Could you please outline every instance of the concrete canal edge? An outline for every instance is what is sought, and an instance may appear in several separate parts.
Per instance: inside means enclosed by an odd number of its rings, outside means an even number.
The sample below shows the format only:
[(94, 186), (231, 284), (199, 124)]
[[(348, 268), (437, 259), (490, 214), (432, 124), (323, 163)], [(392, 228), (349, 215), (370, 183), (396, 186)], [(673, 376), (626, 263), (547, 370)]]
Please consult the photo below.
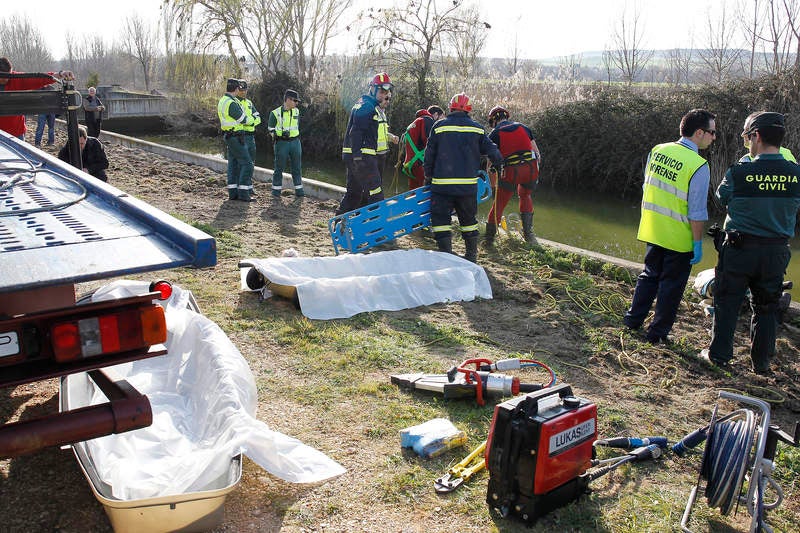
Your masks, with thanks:
[[(104, 141), (157, 154), (181, 162), (202, 166), (223, 174), (226, 172), (227, 164), (226, 160), (219, 157), (203, 155), (107, 131), (102, 131), (101, 136)], [(642, 270), (642, 264), (579, 248), (538, 237), (540, 244), (555, 248), (566, 252), (580, 254), (627, 269), (636, 277)], [(304, 190), (307, 195), (323, 200), (335, 199), (339, 200), (345, 191), (343, 187), (305, 178), (303, 178)], [(255, 167), (253, 179), (259, 182), (271, 184), (273, 175), (273, 170), (261, 167)], [(283, 173), (283, 187), (292, 191), (293, 185), (290, 174)]]

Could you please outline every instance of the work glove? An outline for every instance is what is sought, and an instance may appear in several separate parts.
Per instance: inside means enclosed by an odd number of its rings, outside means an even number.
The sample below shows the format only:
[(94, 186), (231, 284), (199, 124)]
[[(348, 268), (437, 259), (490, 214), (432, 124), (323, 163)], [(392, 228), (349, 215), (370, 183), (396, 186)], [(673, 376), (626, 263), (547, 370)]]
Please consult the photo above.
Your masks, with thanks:
[(694, 265), (698, 263), (702, 260), (703, 253), (702, 246), (702, 240), (693, 241), (693, 256), (689, 264)]

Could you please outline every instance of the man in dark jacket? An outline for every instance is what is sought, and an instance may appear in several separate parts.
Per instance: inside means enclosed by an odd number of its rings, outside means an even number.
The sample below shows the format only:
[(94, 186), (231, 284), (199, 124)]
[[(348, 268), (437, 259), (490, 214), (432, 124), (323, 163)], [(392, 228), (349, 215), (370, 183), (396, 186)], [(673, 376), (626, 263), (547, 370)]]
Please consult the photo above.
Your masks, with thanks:
[[(102, 181), (107, 182), (108, 180), (105, 170), (109, 167), (109, 163), (103, 147), (99, 140), (93, 137), (88, 136), (85, 126), (79, 126), (79, 142), (81, 151), (82, 169), (85, 172)], [(69, 144), (66, 144), (59, 152), (58, 157), (63, 161), (70, 163)]]
[(84, 99), (83, 106), (86, 125), (89, 137), (98, 138), (101, 130), (102, 122), (102, 114), (105, 108), (101, 101), (96, 95), (96, 87), (88, 87), (88, 94)]
[(750, 292), (750, 304), (753, 314), (750, 326), (750, 356), (753, 370), (760, 374), (770, 374), (770, 362), (775, 353), (778, 306), (782, 293), (783, 277), (791, 256), (789, 241), (795, 234), (796, 215), (800, 206), (800, 166), (785, 159), (779, 152), (785, 133), (784, 116), (773, 112), (759, 112), (748, 117), (741, 136), (749, 143), (751, 162), (737, 163), (728, 169), (716, 192), (721, 203), (727, 206), (727, 214), (724, 226), (726, 237), (720, 249), (715, 272), (714, 301), (714, 315), (711, 344), (708, 349), (701, 351), (700, 357), (718, 366), (726, 366), (733, 358), (733, 342), (739, 311), (748, 288)]
[(503, 158), (496, 145), (489, 139), (481, 125), (471, 119), (468, 114), (472, 109), (468, 96), (460, 92), (451, 99), (448, 115), (433, 126), (424, 155), (425, 182), (431, 185), (431, 224), (439, 250), (452, 254), (451, 210), (455, 208), (466, 249), (465, 259), (476, 263), (479, 232), (477, 221), (477, 176), (480, 169), (480, 156), (488, 156), (496, 167), (502, 167)]
[(378, 113), (377, 109), (386, 98), (390, 98), (393, 86), (387, 73), (379, 73), (370, 81), (368, 94), (362, 95), (352, 108), (345, 132), (342, 154), (347, 169), (346, 180), (346, 191), (335, 214), (338, 215), (384, 199), (381, 183), (381, 177), (376, 156), (378, 131)]

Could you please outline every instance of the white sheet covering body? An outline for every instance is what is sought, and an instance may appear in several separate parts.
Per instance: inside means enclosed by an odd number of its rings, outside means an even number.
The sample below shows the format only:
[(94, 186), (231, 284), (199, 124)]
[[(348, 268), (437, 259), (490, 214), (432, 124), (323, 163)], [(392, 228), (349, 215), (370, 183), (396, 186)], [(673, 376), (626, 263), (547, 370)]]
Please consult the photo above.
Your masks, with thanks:
[[(296, 287), (302, 313), (309, 318), (316, 319), (346, 318), (362, 312), (382, 310), (398, 310), (451, 301), (471, 301), (477, 297), (492, 299), (490, 283), (483, 268), (456, 255), (420, 249), (388, 251), (368, 254), (347, 254), (334, 257), (287, 257), (260, 259), (248, 259), (243, 262), (252, 263), (270, 282)], [(242, 269), (242, 289), (247, 289), (244, 279), (250, 266)]]
[[(168, 328), (167, 355), (111, 367), (113, 377), (125, 379), (149, 398), (153, 413), (153, 424), (147, 428), (88, 441), (87, 446), (100, 478), (112, 486), (113, 496), (125, 501), (179, 494), (201, 490), (211, 481), (228, 471), (232, 457), (242, 453), (274, 475), (292, 482), (317, 482), (344, 473), (345, 469), (322, 453), (293, 438), (272, 430), (264, 423), (255, 418), (257, 394), (253, 375), (242, 355), (225, 334), (214, 322), (186, 307), (190, 294), (175, 286), (173, 296), (164, 304)], [(118, 281), (104, 287), (93, 295), (94, 301), (146, 293), (148, 285), (142, 282)], [(102, 392), (96, 388), (91, 404), (107, 401)]]

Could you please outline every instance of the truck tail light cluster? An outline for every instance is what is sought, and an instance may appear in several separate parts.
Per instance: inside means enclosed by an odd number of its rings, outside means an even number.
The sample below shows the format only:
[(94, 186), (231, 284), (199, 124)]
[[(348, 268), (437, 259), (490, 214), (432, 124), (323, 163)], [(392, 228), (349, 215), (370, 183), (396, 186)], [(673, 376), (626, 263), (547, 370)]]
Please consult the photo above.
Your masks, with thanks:
[(118, 311), (80, 319), (55, 323), (51, 328), (51, 337), (54, 359), (59, 362), (67, 362), (82, 358), (134, 350), (165, 342), (167, 335), (164, 309), (158, 305), (152, 304), (137, 308)]

